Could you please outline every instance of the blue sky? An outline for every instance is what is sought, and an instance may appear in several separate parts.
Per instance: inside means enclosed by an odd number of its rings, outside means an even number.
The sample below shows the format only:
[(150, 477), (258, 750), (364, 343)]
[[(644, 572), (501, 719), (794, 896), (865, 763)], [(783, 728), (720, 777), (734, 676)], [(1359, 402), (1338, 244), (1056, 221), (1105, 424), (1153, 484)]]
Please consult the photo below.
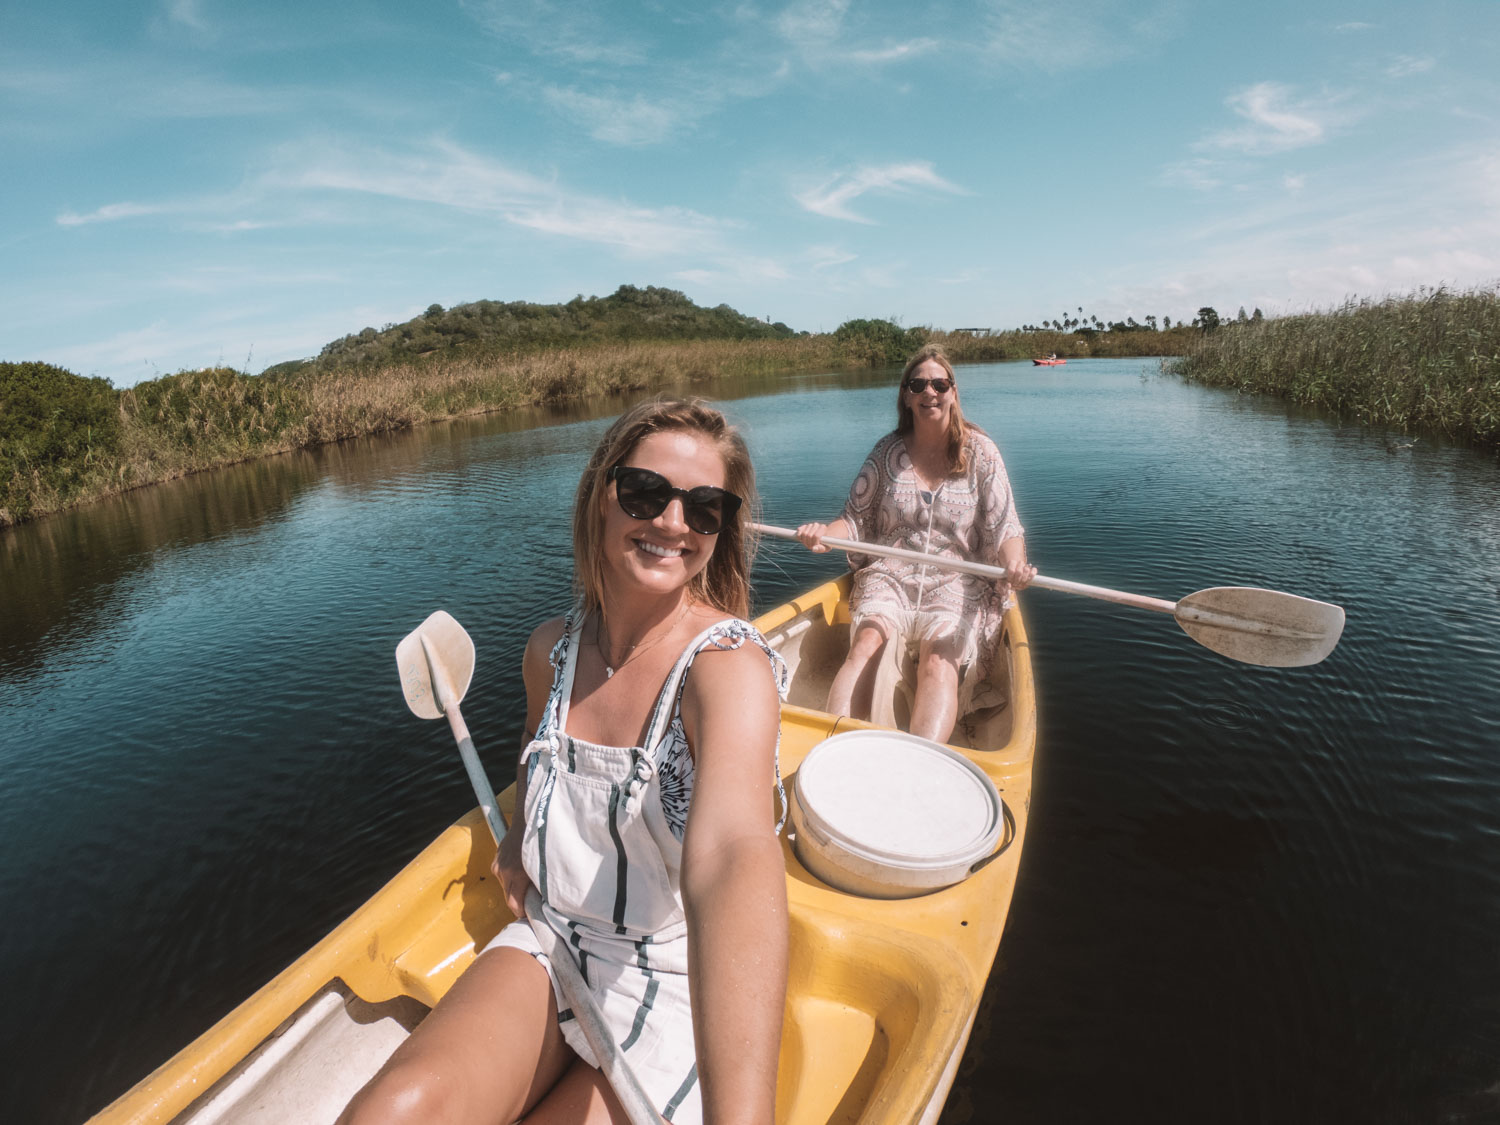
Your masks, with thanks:
[(1500, 9), (1496, 0), (1224, 4), (1177, 0), (639, 3), (568, 0), (430, 0), (414, 3), (55, 0), (0, 12), (0, 360), (44, 360), (121, 384), (219, 362), (256, 371), (352, 331), (406, 319), (430, 305), (485, 299), (551, 302), (652, 283), (815, 332), (864, 315), (938, 327), (1013, 327), (1082, 307), (1099, 317), (1190, 316), (1201, 305), (1286, 312), (1432, 285), (1488, 285), (1500, 279)]

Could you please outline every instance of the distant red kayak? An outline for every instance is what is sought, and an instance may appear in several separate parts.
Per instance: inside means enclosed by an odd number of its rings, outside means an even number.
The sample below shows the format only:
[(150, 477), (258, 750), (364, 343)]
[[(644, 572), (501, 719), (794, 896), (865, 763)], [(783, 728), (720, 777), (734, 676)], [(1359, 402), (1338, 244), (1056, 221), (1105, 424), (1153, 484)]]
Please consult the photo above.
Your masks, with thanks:
[(1045, 366), (1062, 365), (1066, 364), (1067, 359), (1032, 359), (1033, 365)]

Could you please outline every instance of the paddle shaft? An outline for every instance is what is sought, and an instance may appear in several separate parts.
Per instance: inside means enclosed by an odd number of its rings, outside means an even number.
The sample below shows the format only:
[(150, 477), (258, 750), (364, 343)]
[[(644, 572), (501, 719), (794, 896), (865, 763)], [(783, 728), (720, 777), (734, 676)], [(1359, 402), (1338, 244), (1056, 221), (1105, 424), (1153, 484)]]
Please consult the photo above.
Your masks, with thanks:
[[(633, 1125), (660, 1125), (660, 1116), (629, 1066), (604, 1021), (599, 1004), (584, 981), (569, 951), (560, 944), (540, 913), (541, 899), (534, 887), (526, 898), (527, 919), (557, 976), (560, 987), (603, 1071)], [(440, 660), (425, 636), (421, 638), (435, 695), (454, 735), (472, 787), (498, 848), (508, 832), (495, 804), (495, 792), (478, 757), (451, 684)]]
[[(936, 556), (900, 548), (825, 536), (820, 540), (825, 545), (854, 553), (902, 559), (997, 580), (1006, 579), (1005, 569), (999, 567), (945, 556)], [(1177, 602), (1065, 580), (1036, 575), (1029, 585), (1052, 590), (1077, 594), (1122, 605), (1169, 614), (1176, 614)], [(752, 522), (751, 528), (763, 535), (800, 542), (793, 530)]]

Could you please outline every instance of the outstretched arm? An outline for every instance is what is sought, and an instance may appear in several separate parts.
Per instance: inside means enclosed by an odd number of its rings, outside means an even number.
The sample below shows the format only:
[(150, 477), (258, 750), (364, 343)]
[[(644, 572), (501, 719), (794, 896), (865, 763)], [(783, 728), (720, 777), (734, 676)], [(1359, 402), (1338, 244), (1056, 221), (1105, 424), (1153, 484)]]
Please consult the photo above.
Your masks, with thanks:
[(695, 1038), (705, 1120), (712, 1125), (742, 1122), (769, 1125), (774, 1119), (776, 1076), (786, 991), (788, 932), (785, 871), (773, 813), (772, 786), (780, 704), (766, 654), (751, 642), (733, 650), (707, 650), (695, 661), (683, 699), (683, 719), (695, 760), (694, 790), (684, 842), (682, 886), (689, 930), (689, 962)]

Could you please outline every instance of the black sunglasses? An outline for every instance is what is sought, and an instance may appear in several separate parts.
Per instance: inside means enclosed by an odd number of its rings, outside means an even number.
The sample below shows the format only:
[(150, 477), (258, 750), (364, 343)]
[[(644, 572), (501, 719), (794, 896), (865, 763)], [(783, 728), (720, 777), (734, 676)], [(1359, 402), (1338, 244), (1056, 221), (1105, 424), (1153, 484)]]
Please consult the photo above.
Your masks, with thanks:
[(682, 499), (683, 517), (689, 528), (700, 534), (711, 535), (719, 533), (727, 521), (732, 518), (742, 503), (741, 497), (722, 488), (710, 486), (700, 486), (687, 490), (675, 487), (662, 475), (647, 469), (617, 465), (610, 470), (608, 479), (615, 482), (618, 503), (625, 513), (635, 519), (650, 520), (661, 515), (674, 497)]
[(915, 377), (907, 380), (906, 388), (914, 394), (922, 394), (930, 384), (936, 393), (943, 394), (950, 390), (955, 385), (952, 379), (945, 377), (929, 378)]

